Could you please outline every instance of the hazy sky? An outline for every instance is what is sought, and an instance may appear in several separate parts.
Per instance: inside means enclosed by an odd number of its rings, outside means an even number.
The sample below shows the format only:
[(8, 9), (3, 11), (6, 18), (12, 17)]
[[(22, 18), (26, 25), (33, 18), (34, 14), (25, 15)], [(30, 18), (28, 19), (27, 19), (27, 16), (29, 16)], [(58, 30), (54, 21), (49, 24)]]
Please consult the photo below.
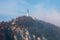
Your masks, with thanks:
[(60, 0), (0, 0), (0, 21), (5, 20), (3, 21), (12, 20), (10, 19), (15, 18), (19, 16), (26, 15), (26, 10), (29, 9), (30, 10), (30, 14), (32, 17), (36, 17), (38, 19), (43, 20), (47, 22), (49, 22), (53, 24), (55, 24), (59, 26), (60, 26)]

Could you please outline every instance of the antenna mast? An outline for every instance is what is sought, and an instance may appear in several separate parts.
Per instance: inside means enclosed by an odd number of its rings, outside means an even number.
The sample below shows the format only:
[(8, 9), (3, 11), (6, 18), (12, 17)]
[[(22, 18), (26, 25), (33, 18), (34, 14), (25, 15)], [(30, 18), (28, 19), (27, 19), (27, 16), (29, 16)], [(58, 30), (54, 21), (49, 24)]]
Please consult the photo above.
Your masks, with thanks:
[(27, 16), (29, 16), (29, 9), (27, 9)]

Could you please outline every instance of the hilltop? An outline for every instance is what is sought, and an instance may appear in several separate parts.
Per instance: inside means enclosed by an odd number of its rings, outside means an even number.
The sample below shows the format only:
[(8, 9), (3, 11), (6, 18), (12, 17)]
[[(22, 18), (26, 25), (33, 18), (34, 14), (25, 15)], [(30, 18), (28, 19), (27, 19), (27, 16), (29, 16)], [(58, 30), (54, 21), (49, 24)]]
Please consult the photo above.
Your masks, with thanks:
[[(15, 39), (20, 40), (37, 40), (38, 38), (42, 40), (60, 40), (60, 27), (57, 26), (50, 23), (45, 22), (41, 20), (35, 19), (31, 18), (33, 17), (27, 16), (22, 16), (18, 17), (16, 19), (12, 19), (12, 20), (8, 22), (3, 22), (5, 21), (1, 22), (0, 23), (0, 31), (1, 29), (0, 36), (0, 40), (17, 40)], [(2, 30), (3, 30), (3, 31), (2, 32)], [(15, 36), (15, 37), (14, 38), (14, 36)]]

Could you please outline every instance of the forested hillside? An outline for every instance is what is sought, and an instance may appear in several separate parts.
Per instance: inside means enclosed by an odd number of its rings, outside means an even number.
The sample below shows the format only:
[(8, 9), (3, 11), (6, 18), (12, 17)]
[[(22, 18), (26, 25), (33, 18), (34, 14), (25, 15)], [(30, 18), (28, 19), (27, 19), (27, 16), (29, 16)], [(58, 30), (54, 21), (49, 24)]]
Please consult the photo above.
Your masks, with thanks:
[(60, 27), (57, 26), (50, 23), (45, 22), (41, 20), (35, 19), (31, 18), (33, 17), (27, 16), (22, 16), (18, 17), (16, 19), (12, 19), (12, 20), (8, 22), (3, 22), (5, 21), (0, 22), (0, 40), (60, 40)]

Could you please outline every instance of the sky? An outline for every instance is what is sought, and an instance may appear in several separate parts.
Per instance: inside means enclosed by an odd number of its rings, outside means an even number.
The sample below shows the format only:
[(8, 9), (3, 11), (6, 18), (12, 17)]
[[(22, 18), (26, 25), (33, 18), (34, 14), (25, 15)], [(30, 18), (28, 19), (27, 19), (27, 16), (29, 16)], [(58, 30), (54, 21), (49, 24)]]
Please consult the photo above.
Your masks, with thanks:
[(29, 10), (29, 15), (33, 17), (35, 17), (40, 20), (41, 20), (54, 24), (58, 26), (60, 26), (60, 0), (0, 0), (0, 21), (8, 21), (19, 16), (21, 16), (26, 15), (27, 11), (28, 8)]

